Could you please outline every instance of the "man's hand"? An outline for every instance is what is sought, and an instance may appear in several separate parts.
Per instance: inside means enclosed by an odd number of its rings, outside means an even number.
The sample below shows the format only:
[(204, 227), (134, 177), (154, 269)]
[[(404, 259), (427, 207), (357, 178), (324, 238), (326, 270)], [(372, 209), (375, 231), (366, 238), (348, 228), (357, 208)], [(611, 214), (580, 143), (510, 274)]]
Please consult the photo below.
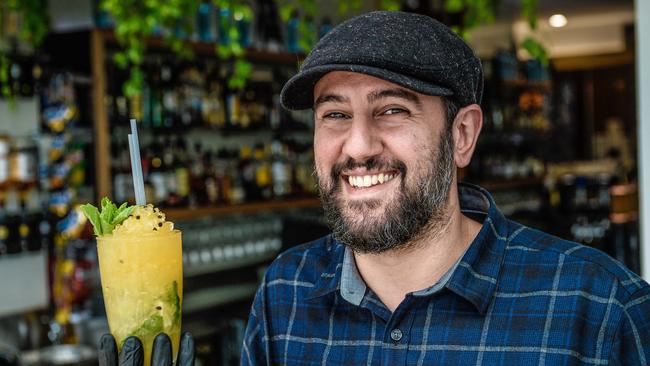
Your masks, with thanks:
[[(125, 341), (118, 358), (117, 345), (113, 336), (109, 334), (104, 334), (100, 340), (99, 345), (99, 366), (140, 366), (144, 365), (144, 350), (139, 339), (135, 337), (128, 337)], [(170, 338), (164, 333), (160, 333), (154, 340), (151, 361), (151, 366), (172, 366), (172, 348)], [(180, 366), (194, 366), (195, 353), (194, 340), (190, 333), (184, 332), (181, 337), (177, 361), (173, 365)]]

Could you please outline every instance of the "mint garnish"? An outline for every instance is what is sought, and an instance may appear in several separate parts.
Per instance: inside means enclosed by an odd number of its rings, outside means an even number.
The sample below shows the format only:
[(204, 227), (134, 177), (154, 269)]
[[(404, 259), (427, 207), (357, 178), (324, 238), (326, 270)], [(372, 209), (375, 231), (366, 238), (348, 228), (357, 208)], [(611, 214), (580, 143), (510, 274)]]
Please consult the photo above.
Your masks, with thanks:
[(180, 320), (181, 314), (180, 297), (178, 293), (178, 284), (174, 280), (164, 301), (170, 305), (172, 309), (172, 323), (177, 324)]
[(148, 335), (152, 335), (154, 336), (164, 331), (164, 318), (168, 318), (171, 314), (171, 328), (180, 327), (181, 313), (180, 296), (178, 292), (178, 285), (177, 281), (173, 281), (167, 292), (159, 299), (161, 306), (156, 308), (150, 316), (146, 319), (136, 328), (127, 335), (130, 336), (136, 336), (142, 340)]
[(141, 341), (148, 335), (156, 335), (163, 332), (163, 317), (158, 314), (153, 314), (142, 323), (139, 327), (134, 330), (126, 337), (122, 341), (120, 347), (122, 347), (127, 338), (131, 336), (137, 336)]
[(98, 208), (91, 204), (86, 204), (81, 206), (81, 209), (84, 214), (91, 222), (96, 236), (108, 235), (112, 233), (116, 225), (120, 224), (129, 217), (136, 206), (128, 206), (127, 203), (123, 203), (119, 208), (106, 197), (104, 197), (100, 202), (101, 212)]

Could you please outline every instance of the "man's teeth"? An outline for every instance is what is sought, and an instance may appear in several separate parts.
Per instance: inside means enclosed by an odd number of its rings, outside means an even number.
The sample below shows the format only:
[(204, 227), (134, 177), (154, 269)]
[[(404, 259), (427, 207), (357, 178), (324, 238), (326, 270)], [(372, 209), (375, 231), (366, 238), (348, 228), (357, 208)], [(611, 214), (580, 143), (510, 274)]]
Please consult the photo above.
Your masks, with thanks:
[(376, 175), (354, 176), (349, 176), (348, 179), (350, 185), (357, 188), (368, 187), (373, 186), (378, 184), (382, 184), (389, 181), (395, 177), (395, 174), (385, 174), (381, 173)]

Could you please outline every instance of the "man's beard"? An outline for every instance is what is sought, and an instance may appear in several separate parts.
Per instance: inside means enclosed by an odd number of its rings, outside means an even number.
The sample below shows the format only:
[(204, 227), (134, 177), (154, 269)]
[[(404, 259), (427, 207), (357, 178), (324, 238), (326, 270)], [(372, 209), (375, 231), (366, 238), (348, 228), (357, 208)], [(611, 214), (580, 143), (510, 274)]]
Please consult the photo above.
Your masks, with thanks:
[[(318, 187), (326, 218), (334, 234), (335, 238), (357, 252), (377, 254), (396, 249), (406, 249), (423, 237), (439, 233), (448, 221), (446, 206), (455, 166), (453, 162), (453, 139), (450, 128), (446, 128), (441, 137), (437, 151), (430, 151), (431, 159), (425, 160), (414, 168), (414, 172), (409, 177), (406, 165), (400, 161), (381, 161), (373, 157), (363, 162), (356, 162), (351, 159), (335, 165), (331, 170), (329, 184), (324, 184), (318, 176)], [(364, 166), (367, 170), (376, 169), (387, 169), (400, 171), (400, 187), (391, 201), (387, 203), (384, 212), (370, 215), (370, 211), (381, 206), (381, 200), (375, 199), (344, 203), (341, 198), (341, 172), (345, 169), (351, 169)], [(348, 216), (344, 215), (343, 205), (347, 205)]]

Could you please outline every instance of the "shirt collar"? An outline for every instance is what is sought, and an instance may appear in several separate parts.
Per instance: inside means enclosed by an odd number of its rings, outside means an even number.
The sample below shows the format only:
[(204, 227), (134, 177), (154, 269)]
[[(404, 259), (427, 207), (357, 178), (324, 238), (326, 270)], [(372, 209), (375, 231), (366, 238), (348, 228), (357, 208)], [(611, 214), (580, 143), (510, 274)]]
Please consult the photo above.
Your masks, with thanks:
[[(414, 295), (421, 296), (432, 294), (444, 286), (473, 304), (479, 312), (484, 313), (497, 286), (498, 276), (503, 258), (507, 233), (507, 221), (495, 204), (490, 194), (483, 188), (467, 183), (458, 183), (460, 211), (469, 216), (483, 218), (483, 225), (477, 236), (461, 258), (441, 279), (437, 284), (427, 289), (414, 293)], [(351, 249), (329, 236), (332, 259), (328, 269), (315, 284), (314, 288), (308, 298), (314, 298), (338, 290), (346, 301), (356, 305), (360, 304), (366, 290), (366, 286), (358, 272)]]
[(504, 256), (508, 229), (508, 221), (498, 209), (491, 196), (484, 188), (461, 182), (459, 189), (461, 211), (469, 216), (480, 215), (484, 216), (482, 228), (464, 255), (446, 286), (450, 290), (472, 303), (481, 314), (485, 313), (497, 287), (499, 275)]

